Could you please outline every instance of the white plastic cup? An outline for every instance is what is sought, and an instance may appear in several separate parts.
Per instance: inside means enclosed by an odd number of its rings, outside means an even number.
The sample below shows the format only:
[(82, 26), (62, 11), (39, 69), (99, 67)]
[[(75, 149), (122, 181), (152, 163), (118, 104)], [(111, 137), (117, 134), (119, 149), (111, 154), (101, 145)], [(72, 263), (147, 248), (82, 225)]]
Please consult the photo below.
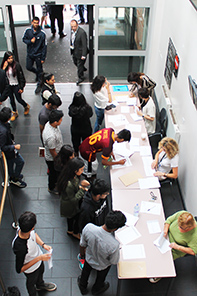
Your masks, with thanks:
[(146, 139), (146, 133), (142, 133), (141, 136), (141, 138), (144, 142)]

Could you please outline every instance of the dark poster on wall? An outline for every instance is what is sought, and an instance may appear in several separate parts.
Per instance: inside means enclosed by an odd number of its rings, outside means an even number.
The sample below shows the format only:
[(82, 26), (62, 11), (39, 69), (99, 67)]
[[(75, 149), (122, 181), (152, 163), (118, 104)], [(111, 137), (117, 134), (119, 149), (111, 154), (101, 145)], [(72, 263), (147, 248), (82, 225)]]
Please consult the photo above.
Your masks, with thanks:
[(165, 68), (164, 75), (165, 79), (169, 89), (171, 88), (172, 76), (173, 72), (176, 78), (178, 74), (179, 62), (179, 58), (177, 54), (176, 50), (172, 41), (170, 37), (169, 39), (169, 42), (167, 55)]

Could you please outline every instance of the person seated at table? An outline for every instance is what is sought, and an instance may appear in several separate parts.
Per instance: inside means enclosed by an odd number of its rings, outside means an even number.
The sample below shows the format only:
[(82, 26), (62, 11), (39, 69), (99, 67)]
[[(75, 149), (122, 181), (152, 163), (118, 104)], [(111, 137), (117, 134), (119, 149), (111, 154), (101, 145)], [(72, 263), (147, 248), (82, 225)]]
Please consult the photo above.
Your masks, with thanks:
[[(186, 211), (179, 211), (167, 218), (164, 225), (164, 237), (165, 237), (169, 236), (170, 246), (172, 249), (173, 260), (183, 257), (187, 254), (195, 256), (197, 253), (197, 224), (192, 214)], [(150, 283), (154, 283), (158, 282), (161, 278), (150, 278)]]
[(151, 96), (149, 96), (149, 92), (146, 88), (142, 88), (138, 90), (138, 95), (139, 99), (143, 100), (144, 103), (145, 101), (145, 107), (144, 105), (143, 110), (138, 110), (137, 113), (140, 116), (142, 116), (145, 122), (145, 125), (148, 135), (155, 133), (156, 123), (156, 111), (154, 102)]
[(94, 129), (94, 133), (98, 131), (99, 130), (104, 118), (104, 111), (106, 107), (108, 102), (110, 103), (112, 102), (112, 98), (110, 90), (110, 83), (108, 82), (106, 77), (99, 75), (97, 75), (93, 80), (92, 84), (91, 85), (91, 89), (93, 93), (94, 101), (95, 99), (94, 107), (95, 105), (96, 120)]
[(130, 91), (130, 96), (133, 97), (138, 97), (138, 90), (141, 88), (145, 88), (149, 90), (149, 92), (155, 88), (156, 84), (156, 83), (145, 74), (140, 72), (131, 72), (128, 74), (127, 81), (131, 84), (132, 84)]
[(168, 137), (164, 137), (159, 143), (159, 151), (156, 153), (154, 161), (152, 163), (151, 167), (157, 171), (153, 175), (156, 176), (161, 180), (168, 178), (176, 179), (178, 176), (178, 172), (179, 150), (178, 143), (173, 139)]
[(117, 165), (118, 164), (124, 165), (124, 164), (126, 160), (122, 159), (118, 161), (113, 161), (112, 162), (111, 157), (115, 160), (115, 158), (112, 149), (113, 151), (113, 145), (115, 141), (119, 143), (124, 141), (128, 141), (129, 142), (131, 138), (131, 134), (129, 130), (125, 129), (121, 130), (119, 133), (115, 134), (114, 130), (111, 128), (104, 128), (88, 137), (83, 141), (79, 147), (79, 150), (82, 157), (83, 158), (88, 161), (88, 172), (91, 172), (91, 163), (96, 160), (96, 153), (102, 151), (102, 164), (105, 166)]

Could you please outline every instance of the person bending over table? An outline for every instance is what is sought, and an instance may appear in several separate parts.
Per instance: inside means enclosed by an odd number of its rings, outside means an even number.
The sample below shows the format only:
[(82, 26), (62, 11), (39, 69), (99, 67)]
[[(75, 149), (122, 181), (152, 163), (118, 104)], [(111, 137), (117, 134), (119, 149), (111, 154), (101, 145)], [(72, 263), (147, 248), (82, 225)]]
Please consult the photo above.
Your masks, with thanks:
[[(195, 220), (192, 214), (186, 211), (179, 211), (167, 218), (164, 225), (164, 235), (165, 237), (169, 236), (170, 246), (172, 249), (173, 260), (175, 260), (181, 257), (183, 257), (187, 254), (195, 256), (197, 252), (197, 225)], [(154, 283), (158, 282), (161, 278), (150, 278), (150, 283)]]
[(178, 172), (179, 150), (178, 143), (173, 139), (168, 137), (164, 137), (159, 143), (159, 151), (156, 153), (154, 161), (152, 163), (151, 167), (157, 171), (153, 175), (156, 176), (161, 180), (168, 178), (176, 179), (178, 176)]
[(106, 166), (116, 165), (119, 164), (124, 165), (124, 164), (126, 160), (124, 159), (118, 160), (120, 161), (112, 161), (110, 157), (111, 157), (115, 160), (115, 158), (112, 149), (113, 151), (113, 145), (116, 140), (119, 143), (124, 141), (128, 141), (129, 142), (131, 138), (131, 134), (129, 130), (125, 129), (121, 130), (119, 133), (115, 134), (114, 130), (111, 128), (105, 128), (93, 134), (84, 140), (79, 147), (79, 150), (81, 155), (84, 159), (88, 161), (88, 172), (91, 172), (91, 163), (96, 160), (96, 153), (102, 151), (102, 164)]

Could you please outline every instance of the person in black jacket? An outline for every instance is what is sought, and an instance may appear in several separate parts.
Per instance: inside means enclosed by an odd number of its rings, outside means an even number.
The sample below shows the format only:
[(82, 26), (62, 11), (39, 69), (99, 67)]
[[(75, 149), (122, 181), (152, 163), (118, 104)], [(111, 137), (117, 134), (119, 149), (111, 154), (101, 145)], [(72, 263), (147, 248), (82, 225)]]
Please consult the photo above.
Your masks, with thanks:
[(50, 73), (43, 72), (41, 76), (41, 84), (40, 82), (41, 89), (42, 105), (43, 105), (48, 102), (48, 100), (51, 95), (56, 94), (60, 97), (60, 93), (56, 90), (54, 83), (55, 83), (55, 79), (54, 74)]
[[(83, 228), (89, 223), (96, 224), (94, 225), (100, 226), (104, 224), (105, 224), (105, 219), (109, 211), (110, 211), (107, 197), (109, 193), (110, 188), (109, 186), (104, 180), (100, 179), (96, 179), (92, 184), (88, 192), (86, 192), (81, 205), (79, 220), (79, 232), (82, 233)], [(82, 269), (85, 262), (84, 257), (80, 254), (78, 254), (79, 267)]]
[(78, 81), (75, 83), (78, 85), (82, 82), (84, 81), (84, 71), (88, 70), (84, 67), (84, 63), (85, 64), (88, 52), (87, 41), (87, 35), (85, 31), (80, 27), (78, 25), (77, 21), (73, 19), (70, 23), (71, 25), (71, 35), (70, 44), (71, 54), (73, 57), (73, 61), (76, 66), (77, 66), (78, 72)]
[[(37, 87), (35, 91), (35, 94), (39, 94), (41, 89), (40, 84), (41, 74), (43, 71), (43, 66), (42, 66), (45, 61), (47, 50), (46, 34), (45, 33), (41, 28), (39, 25), (39, 18), (35, 16), (32, 21), (32, 25), (29, 29), (28, 27), (25, 32), (22, 40), (27, 46), (27, 51), (26, 66), (27, 70), (32, 72), (36, 74), (36, 81), (38, 81)], [(36, 63), (36, 68), (34, 67), (34, 63)]]
[(9, 81), (10, 86), (9, 87), (10, 93), (9, 91), (10, 102), (13, 110), (13, 114), (10, 121), (14, 121), (18, 116), (18, 112), (16, 108), (16, 105), (14, 95), (19, 103), (24, 107), (24, 115), (29, 115), (30, 105), (25, 102), (22, 98), (21, 94), (23, 93), (26, 82), (22, 68), (20, 64), (14, 60), (13, 52), (7, 51), (4, 55), (2, 62), (1, 67), (5, 71)]
[(72, 116), (71, 133), (72, 141), (73, 145), (76, 155), (78, 155), (79, 147), (79, 146), (83, 140), (84, 140), (92, 134), (92, 129), (90, 119), (91, 116), (92, 118), (93, 112), (91, 106), (88, 104), (84, 96), (81, 92), (75, 92), (74, 95), (73, 100), (71, 104), (68, 108), (69, 108), (69, 112), (68, 113), (71, 118)]
[(6, 100), (9, 94), (9, 82), (4, 70), (0, 69), (0, 104), (1, 106), (2, 102)]
[(0, 147), (1, 149), (5, 154), (7, 160), (8, 168), (8, 173), (10, 178), (9, 182), (21, 188), (23, 188), (27, 186), (27, 184), (23, 181), (22, 180), (23, 176), (21, 173), (22, 170), (24, 165), (24, 160), (20, 154), (19, 154), (18, 150), (20, 150), (21, 146), (20, 144), (16, 144), (15, 145), (13, 133), (12, 135), (11, 132), (9, 121), (11, 117), (11, 109), (7, 107), (4, 107), (0, 112)]

